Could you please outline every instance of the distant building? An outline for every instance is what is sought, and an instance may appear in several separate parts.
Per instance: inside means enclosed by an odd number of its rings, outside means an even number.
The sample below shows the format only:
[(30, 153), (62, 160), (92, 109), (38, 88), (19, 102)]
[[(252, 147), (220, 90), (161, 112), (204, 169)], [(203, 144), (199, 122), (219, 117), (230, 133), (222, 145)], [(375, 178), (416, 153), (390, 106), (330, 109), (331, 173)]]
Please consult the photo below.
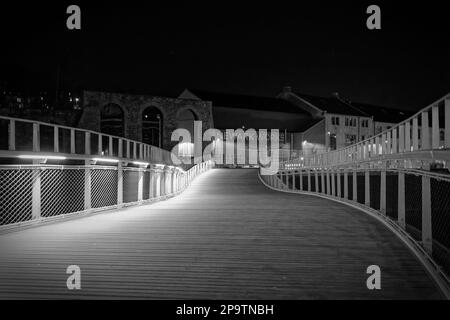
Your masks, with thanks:
[(315, 121), (308, 112), (297, 106), (289, 101), (275, 97), (266, 97), (224, 93), (214, 92), (192, 89), (185, 89), (179, 96), (180, 99), (198, 101), (206, 101), (211, 102), (213, 120), (214, 128), (220, 130), (225, 134), (225, 129), (243, 129), (244, 132), (249, 129), (254, 129), (258, 132), (259, 129), (279, 129), (279, 148), (282, 150), (280, 154), (282, 158), (288, 158), (297, 154), (292, 155), (291, 151), (296, 149), (294, 144), (298, 138), (298, 133), (310, 127)]
[(295, 148), (302, 149), (304, 154), (313, 153), (320, 153), (325, 151), (334, 150), (347, 146), (366, 139), (383, 131), (408, 118), (412, 114), (406, 111), (352, 102), (345, 100), (335, 93), (328, 97), (320, 97), (293, 92), (290, 87), (285, 87), (278, 97), (295, 104), (300, 108), (308, 112), (317, 123), (300, 133), (300, 141), (295, 142)]

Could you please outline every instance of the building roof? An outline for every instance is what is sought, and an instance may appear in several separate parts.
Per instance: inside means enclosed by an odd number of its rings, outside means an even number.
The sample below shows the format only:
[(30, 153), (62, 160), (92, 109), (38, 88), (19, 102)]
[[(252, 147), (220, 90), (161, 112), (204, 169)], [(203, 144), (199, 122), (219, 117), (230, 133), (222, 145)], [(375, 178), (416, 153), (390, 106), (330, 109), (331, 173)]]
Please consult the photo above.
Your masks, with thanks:
[(328, 113), (348, 115), (357, 116), (370, 117), (370, 115), (366, 113), (354, 106), (342, 100), (336, 96), (325, 97), (321, 97), (304, 94), (298, 93), (294, 93), (299, 97), (305, 101), (322, 110)]
[(295, 93), (298, 97), (320, 109), (329, 113), (357, 116), (366, 117), (373, 117), (374, 121), (393, 123), (398, 123), (408, 118), (414, 114), (412, 112), (398, 109), (379, 106), (363, 103), (348, 101), (339, 97), (338, 95), (333, 95), (327, 98), (314, 96), (311, 95)]
[(213, 106), (221, 107), (245, 109), (266, 111), (286, 113), (307, 114), (307, 112), (290, 102), (286, 100), (279, 98), (245, 95), (215, 92), (193, 89), (186, 89), (201, 100), (211, 101)]
[(352, 105), (373, 117), (375, 121), (393, 123), (399, 123), (405, 120), (410, 117), (414, 114), (413, 112), (385, 107), (371, 105), (369, 104), (353, 102), (350, 102)]

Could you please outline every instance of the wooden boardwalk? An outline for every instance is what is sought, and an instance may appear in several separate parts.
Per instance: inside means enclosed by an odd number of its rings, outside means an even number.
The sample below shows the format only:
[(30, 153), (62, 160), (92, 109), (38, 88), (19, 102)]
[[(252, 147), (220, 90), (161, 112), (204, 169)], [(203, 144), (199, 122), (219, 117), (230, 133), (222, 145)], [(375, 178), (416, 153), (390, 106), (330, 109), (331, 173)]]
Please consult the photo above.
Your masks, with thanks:
[[(379, 222), (358, 210), (319, 197), (279, 193), (266, 188), (259, 181), (255, 170), (216, 169), (202, 175), (182, 194), (167, 201), (41, 226), (7, 234), (0, 235), (0, 298), (108, 298), (213, 299), (418, 299), (442, 298), (440, 293), (421, 265), (401, 242)], [(373, 264), (379, 265), (382, 271), (381, 290), (372, 292), (366, 288), (366, 267)], [(70, 292), (66, 287), (66, 267), (77, 264), (81, 269), (82, 290)]]

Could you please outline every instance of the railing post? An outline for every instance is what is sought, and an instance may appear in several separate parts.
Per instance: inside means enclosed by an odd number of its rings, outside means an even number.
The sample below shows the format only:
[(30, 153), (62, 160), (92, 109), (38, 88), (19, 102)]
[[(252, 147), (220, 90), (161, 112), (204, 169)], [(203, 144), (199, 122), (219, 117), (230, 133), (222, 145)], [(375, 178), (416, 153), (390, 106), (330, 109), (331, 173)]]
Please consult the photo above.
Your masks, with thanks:
[[(42, 169), (38, 166), (33, 169), (32, 191), (32, 218), (33, 220), (40, 219), (41, 217), (41, 173)], [(39, 162), (35, 161), (34, 162), (35, 165), (39, 165)]]
[(9, 127), (8, 146), (8, 150), (13, 151), (15, 151), (16, 147), (15, 138), (15, 120), (11, 120), (13, 119), (9, 120)]
[(418, 151), (419, 147), (419, 137), (418, 130), (419, 132), (418, 125), (418, 119), (416, 116), (414, 119), (413, 117), (412, 134), (412, 143), (413, 151)]
[(405, 148), (405, 131), (404, 126), (403, 124), (399, 126), (399, 137), (398, 144), (399, 148), (398, 151), (399, 153), (403, 153)]
[(325, 194), (325, 180), (324, 171), (325, 170), (321, 169), (321, 190), (320, 190), (322, 194)]
[[(89, 160), (85, 160), (84, 179), (84, 209), (85, 211), (90, 210), (92, 205), (91, 202), (92, 179), (92, 174), (90, 166), (90, 162)], [(90, 133), (86, 133), (86, 137), (88, 134)]]
[(384, 215), (386, 215), (386, 164), (383, 164), (383, 167), (381, 171), (380, 190), (380, 212)]
[(123, 139), (118, 139), (118, 158), (123, 158)]
[(411, 150), (411, 128), (410, 121), (409, 121), (405, 123), (405, 147), (404, 145), (405, 150), (403, 151), (407, 152), (410, 152)]
[(117, 203), (119, 207), (123, 204), (123, 169), (122, 164), (120, 161), (118, 164), (117, 170), (118, 178), (117, 197)]
[(138, 173), (138, 196), (137, 198), (138, 202), (142, 202), (143, 198), (143, 169), (141, 168), (139, 168)]
[(429, 113), (430, 112), (426, 111), (421, 113), (421, 117), (422, 115), (421, 128), (421, 150), (427, 150), (430, 148), (430, 144), (429, 121)]
[(98, 137), (98, 153), (101, 157), (103, 151), (102, 148), (103, 150), (102, 143), (102, 136), (99, 132)]
[(54, 152), (57, 153), (59, 152), (59, 129), (56, 125), (54, 128)]
[[(320, 192), (319, 187), (319, 178), (317, 169), (314, 170), (315, 180), (315, 192), (318, 193)], [(309, 182), (308, 187), (308, 191), (312, 192), (311, 191), (311, 185)]]
[(336, 188), (335, 173), (333, 169), (330, 170), (331, 180), (331, 194), (332, 196), (336, 196)]
[(155, 187), (155, 197), (158, 198), (161, 196), (161, 190), (162, 183), (161, 174), (161, 170), (158, 169), (156, 172)]
[(437, 105), (432, 107), (432, 149), (438, 149), (440, 145), (440, 137), (439, 130), (440, 132), (439, 125), (439, 108)]
[(392, 131), (392, 142), (391, 153), (396, 154), (394, 153), (398, 153), (397, 148), (398, 144), (397, 133), (397, 128), (394, 128)]
[(445, 108), (444, 112), (445, 120), (445, 130), (444, 137), (445, 139), (444, 144), (445, 148), (450, 148), (450, 97), (447, 97), (445, 100)]
[(71, 154), (75, 154), (76, 149), (75, 142), (75, 131), (76, 130), (72, 129), (70, 131), (70, 152)]
[(341, 198), (341, 175), (339, 169), (338, 169), (336, 173), (336, 179), (337, 193), (337, 197)]
[(294, 190), (295, 192), (296, 188), (296, 181), (295, 177), (296, 179), (295, 173), (295, 169), (292, 173), (292, 190)]
[[(91, 153), (91, 145), (90, 136), (90, 132), (85, 132), (85, 145), (84, 150), (85, 148), (84, 153), (86, 155), (90, 155)], [(86, 166), (86, 163), (85, 164)]]
[(401, 228), (405, 229), (406, 225), (405, 214), (405, 175), (403, 172), (399, 172), (398, 175), (398, 222)]
[(113, 141), (112, 136), (109, 136), (108, 139), (108, 156), (113, 156)]
[(331, 194), (330, 181), (330, 172), (328, 168), (326, 171), (326, 194), (329, 195)]
[(39, 152), (40, 150), (40, 135), (39, 130), (40, 132), (39, 124), (35, 123), (33, 123), (33, 152)]
[(357, 170), (356, 167), (353, 171), (353, 183), (352, 190), (353, 188), (352, 195), (352, 200), (356, 202), (358, 201), (357, 190)]
[(422, 178), (422, 241), (424, 249), (430, 254), (432, 253), (432, 226), (431, 203), (431, 194), (430, 177), (423, 175)]
[(369, 207), (370, 207), (370, 172), (368, 168), (366, 168), (365, 171), (365, 205)]
[(347, 199), (348, 201), (348, 172), (346, 169), (344, 172), (344, 199)]
[(154, 196), (154, 168), (151, 166), (149, 169), (149, 199), (152, 199)]

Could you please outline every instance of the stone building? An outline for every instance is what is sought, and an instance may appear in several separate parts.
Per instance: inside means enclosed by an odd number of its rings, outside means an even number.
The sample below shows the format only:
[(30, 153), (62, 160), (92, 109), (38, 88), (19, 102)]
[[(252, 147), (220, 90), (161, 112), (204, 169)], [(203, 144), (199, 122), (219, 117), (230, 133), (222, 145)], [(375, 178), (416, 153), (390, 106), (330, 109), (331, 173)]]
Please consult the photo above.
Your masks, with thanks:
[(171, 133), (178, 128), (185, 128), (191, 131), (193, 121), (198, 120), (202, 121), (204, 130), (213, 127), (213, 121), (211, 103), (207, 101), (198, 101), (137, 94), (114, 93), (91, 91), (85, 91), (83, 97), (83, 112), (78, 127), (124, 137), (130, 139), (140, 141), (169, 150), (178, 142), (171, 142)]

